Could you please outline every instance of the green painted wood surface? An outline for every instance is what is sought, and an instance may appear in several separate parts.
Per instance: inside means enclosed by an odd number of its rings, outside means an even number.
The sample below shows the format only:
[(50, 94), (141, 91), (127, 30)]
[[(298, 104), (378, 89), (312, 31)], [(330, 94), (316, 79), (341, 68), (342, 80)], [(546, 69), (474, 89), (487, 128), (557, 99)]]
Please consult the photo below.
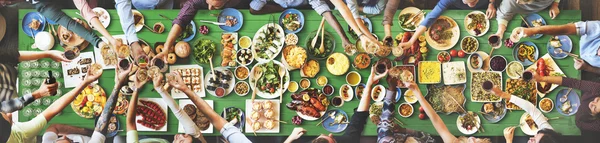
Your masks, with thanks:
[[(146, 29), (141, 30), (138, 34), (139, 38), (147, 41), (152, 44), (156, 42), (163, 42), (166, 38), (168, 32), (171, 28), (171, 22), (159, 16), (160, 13), (174, 19), (177, 15), (179, 10), (142, 10), (147, 26), (159, 22), (166, 24), (166, 31), (162, 34), (155, 34)], [(519, 125), (519, 119), (525, 111), (513, 111), (508, 113), (504, 119), (498, 123), (492, 124), (482, 119), (485, 132), (473, 134), (475, 136), (502, 136), (502, 131), (505, 127)], [(243, 27), (239, 31), (239, 35), (252, 37), (259, 28), (268, 22), (271, 15), (251, 15), (248, 10), (241, 10), (244, 16)], [(544, 115), (548, 117), (554, 117), (561, 116), (562, 118), (550, 121), (556, 130), (566, 135), (577, 135), (581, 134), (574, 124), (574, 116), (564, 117), (555, 110)], [(60, 123), (89, 128), (93, 128), (94, 124), (92, 119), (85, 119), (76, 115), (71, 108), (67, 107), (62, 114), (51, 120), (48, 124)], [(232, 106), (242, 108), (246, 107), (242, 104), (251, 96), (239, 96), (233, 93), (223, 98), (217, 98), (207, 94), (206, 100), (214, 100), (215, 110), (218, 114), (226, 107)], [(317, 29), (321, 16), (311, 10), (302, 10), (306, 18), (305, 27), (297, 34), (300, 39), (298, 44), (304, 47), (308, 39), (307, 34)], [(581, 12), (576, 10), (563, 10), (555, 20), (550, 19), (547, 11), (538, 12), (550, 25), (566, 24), (581, 20)], [(396, 114), (397, 118), (404, 122), (406, 128), (425, 131), (433, 134), (437, 134), (430, 121), (418, 119), (418, 113), (414, 113), (410, 118), (403, 118)], [(564, 59), (556, 61), (566, 76), (579, 79), (582, 73), (572, 67), (573, 59), (569, 57)], [(450, 17), (457, 22), (461, 30), (461, 38), (469, 34), (464, 29), (464, 19), (469, 10), (449, 10), (443, 14)], [(141, 135), (160, 135), (173, 134), (177, 133), (178, 121), (170, 110), (168, 116), (168, 132), (140, 132)], [(107, 93), (112, 92), (114, 74), (114, 70), (105, 70), (99, 81), (101, 85)], [(321, 70), (317, 76), (322, 75), (329, 77), (329, 83), (333, 84), (336, 89), (346, 82), (344, 76), (332, 76), (325, 68), (325, 63), (321, 61)], [(490, 20), (491, 28), (484, 36), (476, 38), (481, 42), (479, 50), (488, 53), (491, 49), (487, 42), (487, 37), (496, 32), (497, 24), (496, 20)], [(107, 29), (113, 35), (123, 34), (116, 10), (108, 10), (111, 17), (111, 22)], [(329, 133), (320, 126), (315, 126), (318, 121), (306, 121), (300, 126), (308, 130), (307, 135), (316, 135)], [(456, 127), (457, 114), (440, 115), (452, 133), (458, 136), (462, 135)], [(223, 31), (214, 25), (206, 24), (210, 30), (208, 35), (197, 34), (194, 40), (201, 38), (208, 38), (220, 42), (220, 35)], [(216, 14), (220, 11), (199, 10), (194, 20), (198, 25), (205, 25), (198, 20), (217, 20), (208, 14)], [(38, 50), (29, 48), (33, 43), (33, 39), (20, 32), (19, 37), (19, 50)], [(541, 56), (547, 53), (546, 44), (551, 36), (544, 36), (539, 39), (533, 39), (525, 38), (525, 40), (534, 42), (539, 48)], [(371, 17), (374, 33), (381, 37), (385, 35), (381, 25), (382, 15)], [(281, 124), (280, 133), (274, 134), (257, 134), (261, 136), (288, 136), (296, 125), (291, 124)], [(161, 98), (157, 93), (151, 91), (152, 85), (147, 84), (139, 96), (143, 98)], [(346, 102), (341, 109), (347, 112), (350, 117), (353, 113), (359, 102), (356, 98), (350, 102)], [(503, 55), (510, 61), (514, 60), (511, 49), (504, 47), (495, 51), (493, 55)], [(282, 104), (281, 111), (281, 120), (289, 122), (296, 113), (287, 109)], [(336, 36), (336, 52), (343, 52), (340, 36), (326, 23), (326, 30)], [(367, 136), (376, 136), (376, 126), (369, 121), (366, 125), (363, 134)], [(505, 38), (509, 36), (512, 29), (520, 25), (521, 21), (516, 16), (510, 23), (507, 31), (504, 35)], [(478, 111), (483, 103), (475, 103), (468, 100), (465, 106), (468, 111)], [(579, 53), (579, 36), (569, 36), (573, 42), (573, 53)], [(435, 61), (438, 52), (428, 45), (430, 51), (425, 60)], [(189, 59), (178, 59), (176, 65), (196, 64)], [(290, 72), (293, 81), (300, 81), (300, 74), (298, 70)], [(368, 76), (369, 69), (358, 70), (363, 78), (363, 84)], [(393, 36), (402, 32), (395, 21), (392, 30)], [(78, 10), (63, 10), (68, 16), (82, 18), (74, 13)], [(334, 12), (345, 31), (347, 26), (338, 12)], [(558, 91), (565, 87), (558, 87), (547, 96), (554, 99)], [(464, 91), (466, 99), (470, 99), (470, 83)], [(24, 14), (35, 10), (19, 10), (20, 22)], [(220, 55), (216, 53), (215, 65), (220, 65), (221, 59)], [(291, 93), (287, 92), (284, 96), (284, 104), (292, 100), (288, 97)], [(122, 128), (125, 124), (125, 116), (119, 116)], [(20, 121), (27, 121), (31, 119), (20, 114)], [(453, 58), (452, 61), (466, 61), (466, 58)], [(312, 87), (317, 87), (315, 79), (310, 79)], [(200, 65), (204, 68), (205, 75), (208, 71), (209, 65)], [(209, 136), (221, 135), (215, 129), (213, 134), (205, 134)], [(421, 91), (426, 92), (426, 85), (420, 85)], [(517, 136), (525, 136), (519, 129), (516, 133)], [(26, 108), (45, 108), (45, 106), (30, 106)], [(59, 50), (64, 50), (57, 44), (54, 49)], [(505, 72), (503, 74), (504, 82), (508, 77)], [(93, 51), (91, 46), (83, 51)], [(416, 102), (413, 106), (417, 109), (420, 105)], [(459, 43), (453, 49), (460, 50)], [(278, 18), (280, 14), (278, 13), (271, 16)], [(71, 89), (62, 89), (64, 94)], [(470, 81), (470, 73), (467, 73), (468, 81)], [(253, 133), (245, 133), (251, 137)], [(333, 95), (338, 95), (337, 89)], [(327, 109), (336, 109), (331, 106)], [(395, 17), (400, 14), (398, 10)], [(281, 59), (280, 54), (276, 59)], [(382, 81), (385, 87), (386, 82)], [(34, 86), (29, 88), (38, 88)], [(124, 135), (123, 131), (120, 135)]]

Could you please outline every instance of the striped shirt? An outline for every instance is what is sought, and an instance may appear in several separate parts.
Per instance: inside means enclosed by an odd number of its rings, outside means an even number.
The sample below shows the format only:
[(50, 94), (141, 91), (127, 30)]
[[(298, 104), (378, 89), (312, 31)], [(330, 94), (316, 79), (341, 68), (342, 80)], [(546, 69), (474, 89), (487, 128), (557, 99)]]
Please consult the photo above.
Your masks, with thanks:
[(16, 80), (17, 82), (17, 68), (0, 63), (0, 108), (1, 112), (6, 113), (10, 113), (20, 109), (27, 105), (35, 100), (31, 93), (25, 95), (21, 97), (15, 98), (17, 95)]

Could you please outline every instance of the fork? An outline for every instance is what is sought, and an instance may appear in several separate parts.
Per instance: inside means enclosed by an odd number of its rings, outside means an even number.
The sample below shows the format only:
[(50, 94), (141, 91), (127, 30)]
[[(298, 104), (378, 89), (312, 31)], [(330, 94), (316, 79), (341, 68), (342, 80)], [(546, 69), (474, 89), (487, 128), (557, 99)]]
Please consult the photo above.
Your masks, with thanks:
[(554, 53), (557, 54), (563, 54), (563, 53), (568, 55), (569, 56), (570, 56), (577, 59), (579, 58), (579, 56), (569, 52), (565, 52), (562, 48), (554, 48)]
[(212, 24), (221, 26), (222, 25), (226, 25), (226, 23), (215, 22), (213, 21), (200, 20), (200, 22), (207, 23), (211, 23)]

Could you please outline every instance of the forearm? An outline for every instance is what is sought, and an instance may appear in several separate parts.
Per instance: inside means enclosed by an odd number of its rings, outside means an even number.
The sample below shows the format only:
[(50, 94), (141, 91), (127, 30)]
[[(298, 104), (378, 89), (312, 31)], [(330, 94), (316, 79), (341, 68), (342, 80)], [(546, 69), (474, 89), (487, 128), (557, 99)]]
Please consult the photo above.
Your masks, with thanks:
[(36, 60), (44, 58), (48, 58), (49, 56), (48, 52), (44, 51), (19, 51), (20, 56), (19, 57), (19, 62), (24, 61)]
[(165, 43), (164, 47), (169, 49), (163, 49), (163, 53), (168, 53), (173, 46), (177, 37), (181, 34), (182, 30), (181, 26), (178, 24), (174, 24), (170, 31), (168, 36), (165, 42)]
[(116, 84), (107, 100), (105, 104), (105, 106), (100, 116), (99, 117), (95, 127), (95, 131), (103, 133), (104, 128), (106, 127), (107, 123), (109, 120), (110, 116), (112, 113), (118, 97), (118, 92), (119, 94), (120, 90), (124, 83), (125, 82), (121, 81), (120, 82)]
[(84, 128), (67, 125), (61, 124), (51, 124), (46, 131), (50, 131), (54, 132), (59, 135), (78, 134), (87, 136), (91, 136), (93, 132), (92, 130), (86, 129)]
[(136, 34), (136, 30), (135, 28), (133, 14), (131, 10), (131, 1), (127, 0), (115, 0), (116, 2), (115, 6), (117, 11), (123, 32), (124, 32), (128, 42), (130, 44), (139, 40)]
[(199, 129), (188, 115), (182, 111), (180, 107), (170, 95), (162, 90), (163, 89), (158, 87), (156, 91), (160, 94), (162, 98), (171, 110), (175, 116), (183, 126), (185, 133), (190, 135), (196, 138), (201, 134)]
[[(363, 18), (358, 18), (357, 17), (356, 22), (359, 28), (364, 35), (364, 36), (368, 36), (366, 37), (372, 40), (377, 41), (377, 37), (376, 39), (370, 31), (369, 28), (365, 25), (363, 20), (361, 19)], [(358, 36), (358, 33), (357, 34)]]
[(542, 82), (544, 82), (554, 84), (562, 85), (563, 82), (563, 78), (559, 76), (546, 76), (542, 77), (541, 83)]
[[(573, 35), (577, 34), (577, 29), (574, 23), (568, 23), (570, 24), (558, 25), (549, 25), (537, 27), (529, 28), (532, 29), (533, 33), (532, 35), (534, 34), (556, 35)], [(530, 36), (532, 36), (531, 35), (527, 35)]]
[(46, 18), (54, 21), (60, 25), (63, 26), (74, 33), (78, 35), (84, 39), (89, 42), (94, 46), (97, 46), (98, 44), (101, 40), (95, 33), (87, 29), (62, 11), (61, 10), (55, 3), (43, 1), (36, 4), (35, 5), (36, 10), (42, 14)]
[(385, 5), (388, 2), (385, 0), (379, 0), (377, 4), (372, 6), (365, 6), (361, 8), (361, 11), (366, 14), (368, 14), (377, 15), (381, 13), (381, 11), (384, 11)]
[(586, 64), (583, 65), (582, 70), (585, 71), (597, 74), (600, 74), (600, 68), (592, 66), (586, 63)]
[(435, 112), (433, 108), (429, 103), (423, 96), (421, 93), (420, 89), (413, 89), (413, 93), (415, 93), (418, 95), (415, 95), (423, 108), (426, 114), (430, 119), (435, 128), (438, 133), (442, 138), (444, 142), (454, 142), (456, 139), (456, 137), (450, 133), (450, 132), (445, 124), (438, 114)]
[(196, 95), (193, 91), (188, 89), (189, 90), (184, 91), (187, 96), (188, 94), (189, 99), (195, 104), (200, 111), (208, 117), (210, 121), (215, 127), (217, 131), (220, 131), (227, 122), (227, 121), (215, 112), (205, 101)]
[[(400, 1), (401, 0), (388, 0), (388, 1), (385, 8), (384, 13), (382, 24), (383, 25), (385, 26), (388, 25), (391, 27), (392, 24), (393, 26), (393, 22), (396, 12), (397, 12)], [(392, 30), (390, 30), (386, 28), (386, 36), (390, 36), (388, 34), (388, 32)]]
[(357, 30), (355, 29), (360, 29), (357, 23), (356, 23), (355, 19), (350, 11), (350, 10), (342, 0), (331, 0), (332, 4), (333, 3), (347, 23), (354, 31), (357, 35), (361, 35), (363, 34), (361, 30)]
[(73, 89), (67, 93), (65, 94), (53, 103), (41, 113), (46, 119), (48, 121), (50, 121), (53, 117), (59, 113), (74, 100), (77, 95), (87, 86), (92, 82), (86, 82), (84, 81), (81, 85), (77, 86)]
[(135, 122), (136, 116), (136, 109), (138, 101), (138, 97), (139, 93), (137, 90), (134, 90), (134, 91), (129, 102), (126, 118), (126, 121), (127, 131), (135, 131), (137, 130), (136, 121)]
[(389, 24), (384, 24), (384, 27), (385, 37), (391, 37), (392, 36), (391, 31), (391, 25)]
[[(568, 87), (581, 90), (581, 91), (591, 93), (599, 93), (600, 91), (600, 83), (596, 82), (589, 81), (576, 79), (564, 77), (552, 77), (555, 78), (559, 78), (561, 82), (559, 83), (558, 84), (562, 86)], [(584, 96), (595, 96), (595, 94), (583, 94), (584, 98), (583, 96), (584, 100), (586, 97)]]
[[(1, 102), (0, 105), (1, 112), (6, 113), (11, 113), (15, 111), (19, 110), (28, 105), (37, 99), (31, 94), (27, 94), (20, 97), (4, 101)], [(11, 96), (9, 95), (4, 95), (7, 96)]]
[(427, 29), (427, 27), (423, 26), (418, 26), (413, 35), (410, 39), (408, 43), (413, 43), (417, 41), (419, 36), (423, 34)]
[(341, 36), (342, 40), (347, 41), (349, 41), (348, 38), (345, 33), (342, 27), (339, 23), (336, 18), (332, 13), (331, 11), (326, 11), (328, 12), (324, 12), (322, 15), (330, 26), (334, 29), (339, 36)]
[(523, 109), (526, 113), (528, 113), (539, 127), (541, 129), (547, 128), (552, 129), (553, 129), (551, 125), (548, 122), (546, 118), (542, 113), (542, 112), (537, 109), (532, 103), (516, 96), (512, 95), (511, 94), (511, 98), (508, 100), (512, 103), (518, 106)]

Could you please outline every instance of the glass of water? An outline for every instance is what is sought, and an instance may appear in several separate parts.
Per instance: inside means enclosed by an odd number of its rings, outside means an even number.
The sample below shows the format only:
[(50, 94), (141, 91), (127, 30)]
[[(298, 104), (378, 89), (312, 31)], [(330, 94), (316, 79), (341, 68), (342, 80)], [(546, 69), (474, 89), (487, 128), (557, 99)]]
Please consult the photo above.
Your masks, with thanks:
[(35, 116), (37, 116), (43, 112), (43, 109), (41, 108), (35, 108), (34, 111), (33, 110)]
[(60, 71), (53, 71), (53, 73), (52, 73), (55, 78), (61, 78), (62, 74)]
[(30, 68), (38, 68), (39, 66), (39, 64), (37, 60), (33, 61), (30, 61), (29, 69)]
[(33, 112), (32, 108), (27, 107), (22, 110), (23, 114), (23, 116), (28, 117), (32, 116)]
[(34, 81), (31, 79), (22, 79), (21, 81), (23, 86), (32, 86)]
[(51, 98), (47, 97), (42, 99), (42, 103), (44, 106), (48, 106), (52, 104), (53, 102), (53, 100)]
[(32, 89), (27, 88), (23, 88), (22, 93), (23, 91), (22, 95), (24, 95), (32, 93)]
[(35, 100), (34, 103), (33, 101), (31, 105), (36, 106), (40, 106), (41, 104), (41, 100)]
[(32, 71), (26, 70), (22, 72), (24, 73), (22, 74), (23, 78), (28, 78), (32, 77), (32, 73), (33, 75)]
[(23, 68), (30, 68), (31, 62), (27, 61), (23, 62), (20, 63), (22, 69)]
[(51, 62), (51, 67), (55, 69), (60, 69), (61, 65), (61, 63), (59, 62)]
[(62, 96), (62, 91), (59, 87), (59, 89), (57, 89), (56, 94), (56, 96)]
[(41, 60), (43, 61), (40, 61), (40, 67), (43, 68), (50, 68), (50, 62), (45, 60)]

